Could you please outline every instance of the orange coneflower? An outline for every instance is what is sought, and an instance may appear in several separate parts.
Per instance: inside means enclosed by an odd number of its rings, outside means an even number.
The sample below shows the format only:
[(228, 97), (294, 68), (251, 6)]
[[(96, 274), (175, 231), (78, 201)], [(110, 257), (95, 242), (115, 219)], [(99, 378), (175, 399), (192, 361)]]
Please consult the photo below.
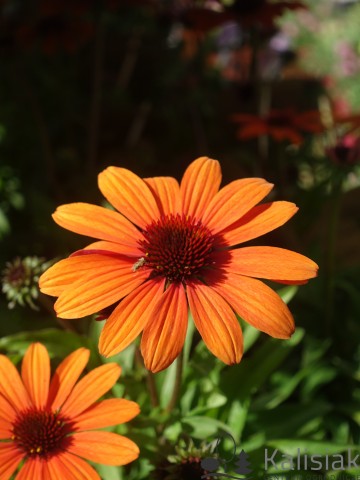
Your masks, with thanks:
[(89, 350), (80, 348), (67, 357), (59, 366), (50, 383), (50, 359), (46, 349), (41, 343), (35, 343), (29, 347), (22, 362), (21, 377), (12, 362), (4, 354), (0, 356), (0, 480), (8, 480), (20, 466), (16, 480), (30, 479), (35, 480), (61, 479), (66, 480), (100, 480), (100, 476), (83, 458), (96, 462), (112, 465), (124, 465), (136, 459), (140, 453), (137, 445), (125, 437), (111, 432), (94, 430), (129, 421), (139, 413), (139, 406), (134, 402), (123, 399), (109, 399), (98, 402), (97, 400), (113, 386), (119, 377), (121, 370), (117, 364), (111, 363), (98, 367), (86, 375), (76, 384), (79, 377), (89, 359)]
[(272, 110), (267, 115), (243, 114), (236, 114), (232, 115), (232, 121), (240, 124), (237, 134), (238, 138), (243, 140), (255, 138), (264, 135), (270, 135), (275, 141), (280, 142), (286, 140), (295, 145), (301, 144), (304, 139), (304, 132), (311, 133), (321, 133), (324, 129), (321, 120), (320, 115), (318, 111), (314, 111), (296, 112), (291, 109), (285, 109), (281, 110)]
[(183, 346), (187, 328), (189, 306), (197, 328), (210, 351), (227, 364), (239, 362), (243, 351), (242, 333), (235, 312), (255, 327), (275, 337), (288, 339), (295, 329), (292, 315), (280, 297), (266, 285), (253, 277), (275, 280), (284, 283), (305, 283), (308, 279), (316, 276), (317, 266), (313, 261), (297, 253), (274, 247), (255, 247), (234, 248), (234, 246), (264, 234), (282, 225), (295, 214), (297, 208), (293, 203), (278, 201), (255, 206), (271, 191), (273, 185), (260, 178), (248, 178), (234, 181), (220, 190), (221, 172), (219, 162), (203, 156), (193, 162), (186, 170), (180, 186), (174, 178), (162, 177), (142, 179), (127, 169), (116, 167), (109, 167), (99, 175), (99, 187), (106, 198), (120, 213), (90, 204), (78, 203), (60, 206), (54, 214), (55, 221), (63, 227), (78, 233), (101, 239), (66, 259), (60, 261), (43, 274), (40, 280), (40, 288), (45, 293), (59, 297), (55, 304), (57, 315), (62, 318), (73, 318), (86, 316), (120, 301), (109, 317), (100, 337), (100, 352), (108, 357), (125, 348), (143, 331), (141, 349), (147, 368), (155, 372), (166, 368), (179, 354)]

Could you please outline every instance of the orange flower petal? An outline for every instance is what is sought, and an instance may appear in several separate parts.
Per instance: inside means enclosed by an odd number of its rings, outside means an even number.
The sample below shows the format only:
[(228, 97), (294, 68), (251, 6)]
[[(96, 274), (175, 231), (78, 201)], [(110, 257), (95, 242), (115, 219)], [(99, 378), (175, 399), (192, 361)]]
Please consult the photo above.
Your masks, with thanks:
[(18, 372), (13, 363), (4, 355), (0, 355), (0, 392), (3, 396), (12, 406), (17, 412), (31, 407), (32, 405), (31, 401)]
[(118, 466), (127, 464), (139, 457), (139, 449), (136, 444), (127, 438), (111, 432), (91, 431), (93, 432), (79, 432), (72, 435), (72, 442), (68, 449), (70, 452), (95, 462), (108, 465), (114, 465)]
[(233, 311), (227, 302), (210, 287), (199, 283), (191, 282), (187, 284), (187, 295), (191, 312), (196, 326), (209, 350), (217, 357), (228, 365), (240, 362), (243, 352), (243, 341), (242, 332), (238, 321)]
[(28, 349), (25, 354), (22, 363), (22, 371), (21, 373), (23, 382), (35, 407), (39, 409), (44, 408), (46, 405), (48, 397), (50, 377), (50, 358), (47, 349), (41, 343), (33, 343)]
[(12, 435), (12, 424), (9, 422), (4, 421), (6, 420), (1, 420), (0, 425), (0, 440), (10, 440), (10, 439)]
[(317, 264), (308, 258), (302, 255), (292, 251), (275, 247), (269, 247), (256, 246), (240, 248), (228, 252), (231, 258), (230, 264), (226, 267), (229, 272), (252, 277), (268, 279), (272, 279), (276, 278), (280, 280), (301, 281), (316, 277), (318, 269)]
[(207, 157), (200, 157), (191, 163), (186, 170), (182, 179), (180, 189), (182, 198), (183, 212), (186, 215), (190, 215), (199, 218), (201, 218), (206, 207), (218, 191), (220, 186), (222, 176), (219, 161), (211, 159)]
[(73, 419), (76, 430), (88, 430), (102, 428), (124, 423), (129, 421), (139, 414), (140, 410), (139, 405), (135, 402), (124, 399), (107, 399), (89, 407), (89, 408)]
[(73, 389), (61, 409), (61, 413), (65, 416), (68, 415), (72, 418), (80, 414), (99, 399), (103, 395), (111, 389), (119, 377), (121, 372), (120, 366), (114, 363), (110, 363), (96, 368), (82, 378)]
[(120, 302), (108, 319), (101, 333), (99, 341), (99, 350), (102, 355), (109, 356), (116, 354), (125, 348), (139, 335), (151, 318), (154, 306), (161, 296), (164, 290), (165, 278), (160, 279), (153, 279), (141, 285)]
[(65, 228), (79, 234), (99, 239), (117, 243), (134, 248), (137, 252), (137, 241), (140, 237), (139, 231), (126, 218), (115, 211), (91, 204), (83, 203), (74, 203), (59, 206), (52, 216), (56, 223)]
[(24, 456), (24, 453), (20, 452), (12, 443), (1, 443), (0, 454), (0, 476), (1, 480), (9, 480), (17, 468)]
[(0, 394), (0, 416), (1, 420), (5, 420), (9, 422), (13, 422), (15, 420), (16, 416), (16, 412), (11, 405), (5, 398), (4, 396)]
[(180, 190), (179, 185), (176, 179), (171, 177), (153, 177), (143, 179), (150, 189), (153, 194), (158, 206), (161, 215), (165, 215), (178, 213), (180, 206)]
[(248, 212), (269, 193), (273, 185), (260, 178), (248, 178), (234, 181), (224, 187), (219, 191), (206, 208), (201, 221), (214, 233), (218, 233), (236, 222)]
[(151, 191), (143, 179), (142, 179), (132, 172), (126, 169), (117, 167), (109, 167), (99, 174), (98, 179), (99, 188), (107, 200), (120, 212), (132, 222), (142, 228), (144, 228), (159, 217), (160, 213), (154, 197)]
[[(33, 457), (35, 458), (30, 458), (26, 460), (19, 473), (16, 477), (16, 480), (25, 480), (36, 479), (41, 480), (39, 479), (47, 478), (48, 480), (52, 480), (52, 477), (45, 477), (43, 476), (45, 463), (43, 460), (38, 457)], [(60, 480), (60, 477), (57, 477), (56, 480)]]
[(54, 411), (58, 410), (63, 404), (68, 397), (82, 372), (88, 362), (90, 354), (90, 350), (83, 348), (79, 348), (64, 359), (57, 368), (52, 378), (49, 390), (48, 405)]
[[(150, 275), (146, 269), (140, 269), (134, 272), (132, 268), (134, 264), (133, 259), (119, 259), (109, 256), (100, 256), (101, 261), (97, 262), (97, 267), (92, 270), (87, 274), (81, 277), (62, 293), (54, 305), (57, 315), (62, 318), (78, 318), (95, 313), (106, 307), (111, 305), (119, 300), (128, 294), (143, 282)], [(83, 255), (84, 261), (88, 255)]]
[(171, 283), (154, 308), (151, 316), (153, 320), (148, 323), (144, 330), (141, 343), (141, 350), (144, 360), (146, 368), (153, 372), (157, 372), (166, 368), (172, 363), (179, 354), (183, 347), (186, 335), (187, 326), (188, 310), (185, 292), (182, 285)]
[(101, 479), (97, 472), (86, 462), (82, 459), (67, 452), (62, 452), (51, 458), (47, 461), (44, 469), (47, 476), (43, 478), (51, 480), (101, 480)]
[(244, 320), (256, 328), (276, 338), (288, 339), (294, 331), (295, 327), (293, 318), (287, 306), (278, 295), (261, 281), (248, 277), (227, 273), (225, 279), (216, 278), (218, 275), (212, 275), (207, 278), (213, 289), (221, 295)]
[[(83, 255), (75, 255), (58, 262), (47, 270), (40, 278), (39, 283), (40, 289), (43, 293), (54, 296), (59, 296), (64, 292), (66, 288), (78, 281), (80, 277), (86, 276), (98, 271), (104, 267), (108, 270), (115, 269), (119, 267), (132, 272), (132, 267), (135, 262), (134, 260), (126, 257), (114, 257), (106, 254), (94, 253), (88, 253)], [(108, 243), (106, 242), (97, 242), (100, 243)]]
[(259, 205), (254, 207), (249, 212), (236, 222), (221, 232), (222, 236), (228, 245), (236, 245), (263, 235), (281, 226), (285, 223), (298, 211), (298, 207), (294, 203), (283, 201), (277, 201)]
[[(69, 286), (77, 281), (79, 277), (95, 270), (104, 263), (102, 263), (104, 257), (98, 254), (91, 254), (87, 255), (80, 255), (74, 256), (61, 260), (44, 272), (40, 278), (39, 285), (41, 292), (48, 295), (58, 296)], [(108, 257), (107, 261), (112, 263)]]
[(138, 258), (142, 256), (143, 252), (139, 249), (135, 249), (134, 247), (128, 247), (117, 243), (105, 241), (99, 241), (88, 245), (82, 250), (93, 250), (97, 253), (104, 251), (116, 253), (122, 255), (134, 257)]

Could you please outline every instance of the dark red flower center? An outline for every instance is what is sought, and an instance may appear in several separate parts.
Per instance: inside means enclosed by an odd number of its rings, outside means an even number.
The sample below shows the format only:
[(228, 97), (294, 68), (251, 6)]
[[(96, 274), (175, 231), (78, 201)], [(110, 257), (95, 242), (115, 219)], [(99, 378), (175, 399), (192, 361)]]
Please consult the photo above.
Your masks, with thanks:
[(30, 456), (38, 456), (45, 457), (50, 456), (64, 450), (69, 446), (71, 439), (68, 435), (71, 431), (71, 425), (61, 415), (45, 410), (38, 410), (34, 409), (19, 413), (13, 425), (13, 434), (12, 438), (16, 445), (20, 449)]
[(266, 117), (266, 121), (270, 126), (279, 127), (291, 127), (292, 125), (292, 116), (289, 114), (284, 112), (284, 113), (281, 112), (277, 113), (273, 112), (275, 113), (271, 113)]
[(188, 216), (176, 214), (176, 215), (171, 214), (164, 216), (150, 224), (143, 232), (144, 239), (140, 241), (140, 247), (144, 254), (136, 263), (133, 268), (135, 270), (144, 266), (151, 269), (153, 276), (164, 276), (170, 281), (183, 281), (200, 273), (202, 269), (209, 267), (213, 264), (212, 254), (214, 249), (215, 238), (208, 229), (200, 221)]

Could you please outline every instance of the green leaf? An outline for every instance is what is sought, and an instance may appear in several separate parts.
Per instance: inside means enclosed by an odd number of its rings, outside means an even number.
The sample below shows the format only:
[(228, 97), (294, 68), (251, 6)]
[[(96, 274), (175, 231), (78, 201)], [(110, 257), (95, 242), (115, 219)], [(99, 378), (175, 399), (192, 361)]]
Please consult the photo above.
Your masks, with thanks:
[(10, 353), (15, 353), (23, 355), (31, 343), (39, 342), (45, 345), (49, 352), (50, 356), (64, 357), (80, 347), (91, 348), (91, 343), (88, 338), (79, 335), (75, 333), (64, 331), (57, 329), (52, 328), (43, 330), (24, 332), (0, 338), (0, 349), (5, 350)]
[(220, 388), (227, 396), (232, 398), (236, 397), (240, 400), (244, 400), (259, 388), (268, 378), (272, 372), (277, 369), (303, 337), (305, 331), (298, 329), (290, 340), (285, 340), (267, 339), (261, 347), (257, 349), (251, 357), (243, 359), (239, 365), (233, 366), (223, 373), (220, 379)]
[(280, 439), (276, 440), (272, 440), (268, 442), (268, 446), (275, 448), (279, 450), (286, 455), (295, 456), (298, 454), (298, 449), (300, 452), (304, 452), (308, 455), (330, 455), (350, 450), (351, 451), (358, 451), (360, 447), (356, 446), (347, 444), (335, 444), (332, 442), (327, 442), (307, 440), (297, 439), (299, 440), (289, 439)]
[(193, 416), (189, 417), (182, 418), (183, 431), (187, 432), (193, 438), (200, 439), (204, 439), (208, 440), (220, 431), (225, 431), (229, 433), (234, 437), (234, 434), (229, 426), (219, 420), (213, 418), (201, 416)]
[(96, 469), (103, 480), (124, 480), (124, 477), (120, 468), (115, 466), (110, 466), (106, 465), (96, 464)]

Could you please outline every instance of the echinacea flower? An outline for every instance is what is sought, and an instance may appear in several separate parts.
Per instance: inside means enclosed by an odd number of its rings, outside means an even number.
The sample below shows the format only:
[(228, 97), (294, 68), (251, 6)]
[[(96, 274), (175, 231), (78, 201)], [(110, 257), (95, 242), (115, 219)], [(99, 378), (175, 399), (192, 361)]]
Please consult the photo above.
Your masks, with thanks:
[(102, 355), (111, 356), (125, 348), (142, 332), (141, 349), (147, 369), (156, 372), (168, 367), (182, 350), (186, 335), (189, 309), (199, 332), (210, 351), (228, 365), (239, 362), (243, 352), (242, 332), (235, 312), (253, 326), (277, 338), (289, 338), (294, 330), (293, 317), (285, 304), (274, 291), (256, 278), (270, 279), (284, 283), (304, 283), (317, 274), (317, 265), (305, 256), (282, 248), (256, 246), (239, 248), (235, 246), (264, 234), (282, 225), (294, 215), (298, 208), (293, 203), (280, 201), (255, 206), (272, 190), (273, 185), (260, 178), (247, 178), (234, 181), (219, 190), (221, 179), (220, 162), (202, 156), (189, 165), (180, 184), (172, 177), (158, 177), (142, 179), (127, 169), (111, 166), (99, 174), (99, 188), (106, 198), (120, 213), (101, 207), (84, 203), (76, 203), (60, 206), (53, 215), (54, 220), (64, 228), (99, 240), (51, 267), (40, 277), (40, 287), (43, 293), (59, 297), (55, 304), (56, 315), (66, 319), (84, 317), (116, 304), (101, 333), (99, 348)]
[(14, 308), (17, 304), (23, 306), (27, 305), (34, 310), (39, 310), (36, 304), (39, 294), (38, 282), (41, 274), (47, 269), (48, 269), (52, 261), (46, 262), (44, 258), (33, 256), (32, 257), (28, 256), (23, 258), (17, 257), (11, 262), (7, 262), (5, 268), (1, 273), (2, 292), (6, 295), (8, 302), (8, 308), (10, 309)]
[(325, 149), (325, 152), (330, 159), (337, 165), (343, 167), (351, 167), (360, 162), (360, 138), (351, 134), (347, 134), (341, 138), (332, 146)]
[(239, 124), (239, 128), (237, 134), (238, 138), (244, 140), (255, 138), (264, 135), (270, 135), (275, 141), (280, 142), (287, 140), (294, 145), (298, 145), (302, 143), (304, 139), (303, 132), (312, 133), (318, 133), (322, 132), (324, 128), (318, 111), (314, 111), (296, 112), (290, 109), (284, 109), (282, 110), (273, 110), (268, 114), (263, 116), (252, 114), (236, 114), (232, 115), (232, 121)]
[(28, 349), (22, 361), (21, 377), (12, 362), (5, 355), (0, 355), (0, 479), (7, 480), (20, 468), (15, 480), (101, 480), (99, 475), (83, 458), (96, 462), (112, 465), (124, 465), (136, 459), (140, 453), (137, 445), (127, 438), (111, 432), (95, 430), (129, 421), (140, 412), (137, 403), (124, 399), (106, 399), (98, 402), (99, 398), (112, 388), (121, 373), (120, 367), (114, 363), (103, 365), (89, 372), (77, 383), (79, 377), (89, 360), (89, 350), (80, 348), (62, 360), (50, 382), (50, 359), (46, 349), (41, 343), (34, 343)]

